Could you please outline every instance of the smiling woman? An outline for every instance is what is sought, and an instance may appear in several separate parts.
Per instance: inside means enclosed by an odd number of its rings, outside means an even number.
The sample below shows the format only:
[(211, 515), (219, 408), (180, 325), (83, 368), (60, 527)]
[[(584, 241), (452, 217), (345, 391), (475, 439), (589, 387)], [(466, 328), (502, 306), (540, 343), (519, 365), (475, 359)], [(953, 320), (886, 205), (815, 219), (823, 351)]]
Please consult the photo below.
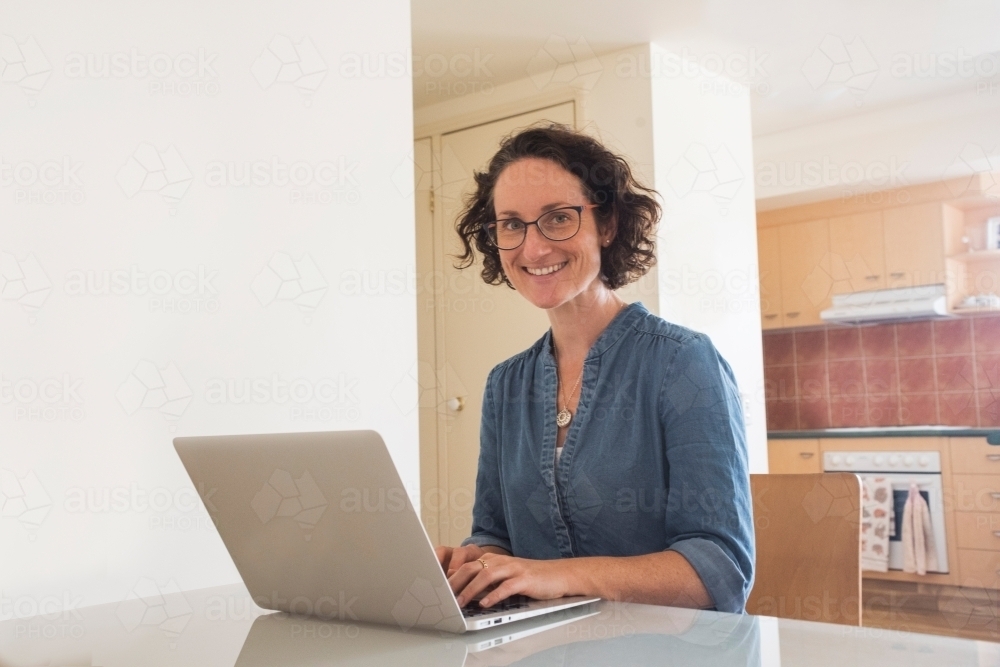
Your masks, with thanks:
[(552, 328), (532, 347), (493, 368), (484, 395), (472, 535), (459, 547), (438, 547), (438, 556), (462, 605), (482, 595), (481, 605), (490, 606), (515, 593), (545, 599), (577, 594), (648, 603), (742, 611), (753, 580), (754, 545), (743, 415), (732, 370), (706, 336), (651, 315), (640, 303), (626, 304), (613, 291), (640, 278), (655, 262), (655, 232), (661, 210), (652, 191), (636, 182), (626, 161), (589, 136), (552, 123), (507, 137), (482, 174), (456, 227), (464, 245), (460, 268), (472, 266), (479, 251), (483, 256), (482, 278), (489, 284), (506, 284), (548, 315)]

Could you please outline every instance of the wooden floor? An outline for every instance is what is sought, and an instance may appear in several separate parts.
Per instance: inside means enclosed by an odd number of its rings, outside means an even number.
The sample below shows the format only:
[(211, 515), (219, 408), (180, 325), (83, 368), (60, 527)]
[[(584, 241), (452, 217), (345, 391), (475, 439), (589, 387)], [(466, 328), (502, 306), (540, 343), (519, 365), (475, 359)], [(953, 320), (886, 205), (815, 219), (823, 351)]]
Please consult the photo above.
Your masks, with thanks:
[(862, 626), (869, 627), (951, 636), (983, 641), (1000, 642), (1000, 591), (993, 589), (977, 589), (863, 579), (863, 597)]

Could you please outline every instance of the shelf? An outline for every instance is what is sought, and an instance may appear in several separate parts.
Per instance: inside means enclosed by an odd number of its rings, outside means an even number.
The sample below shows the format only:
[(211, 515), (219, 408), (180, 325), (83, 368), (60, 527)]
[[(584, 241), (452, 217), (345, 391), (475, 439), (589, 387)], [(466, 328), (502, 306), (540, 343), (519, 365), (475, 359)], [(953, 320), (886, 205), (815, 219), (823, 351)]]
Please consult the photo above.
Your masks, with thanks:
[(959, 254), (948, 257), (950, 259), (965, 262), (990, 261), (1000, 261), (1000, 250), (984, 250), (982, 251), (976, 251)]

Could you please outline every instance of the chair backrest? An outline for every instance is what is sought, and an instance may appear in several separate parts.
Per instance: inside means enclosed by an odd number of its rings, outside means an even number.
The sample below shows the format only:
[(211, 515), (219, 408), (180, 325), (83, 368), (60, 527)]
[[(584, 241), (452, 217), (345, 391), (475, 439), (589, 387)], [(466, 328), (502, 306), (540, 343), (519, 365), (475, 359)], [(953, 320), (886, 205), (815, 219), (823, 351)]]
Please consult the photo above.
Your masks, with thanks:
[(755, 581), (746, 608), (748, 613), (762, 615), (861, 626), (861, 479), (853, 473), (829, 473), (825, 474), (769, 474), (751, 475), (756, 543)]

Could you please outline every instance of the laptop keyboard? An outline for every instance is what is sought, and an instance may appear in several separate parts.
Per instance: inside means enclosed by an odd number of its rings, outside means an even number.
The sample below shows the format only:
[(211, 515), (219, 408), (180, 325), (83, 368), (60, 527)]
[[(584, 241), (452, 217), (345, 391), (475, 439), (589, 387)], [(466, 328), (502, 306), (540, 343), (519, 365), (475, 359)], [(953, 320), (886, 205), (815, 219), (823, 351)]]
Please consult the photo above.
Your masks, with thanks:
[(522, 595), (514, 595), (488, 608), (480, 607), (478, 601), (474, 601), (462, 609), (463, 617), (470, 618), (496, 613), (520, 610), (528, 607), (533, 599)]

